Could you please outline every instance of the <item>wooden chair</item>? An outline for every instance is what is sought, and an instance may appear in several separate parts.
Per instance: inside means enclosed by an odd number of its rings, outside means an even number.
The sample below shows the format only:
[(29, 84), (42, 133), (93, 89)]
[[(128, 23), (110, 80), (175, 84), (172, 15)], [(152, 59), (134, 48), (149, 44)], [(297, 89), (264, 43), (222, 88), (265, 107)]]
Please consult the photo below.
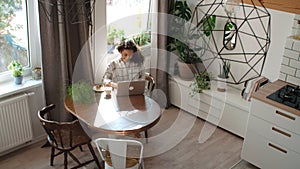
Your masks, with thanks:
[(134, 140), (119, 139), (111, 138), (98, 138), (93, 141), (96, 145), (101, 157), (105, 162), (105, 169), (140, 169), (144, 168), (143, 163), (143, 145), (141, 142)]
[[(78, 165), (72, 168), (78, 168), (86, 165), (94, 161), (95, 161), (99, 169), (101, 168), (99, 162), (91, 144), (91, 140), (82, 128), (78, 120), (75, 120), (71, 122), (59, 122), (51, 120), (51, 112), (55, 107), (54, 103), (50, 105), (45, 107), (38, 112), (38, 116), (43, 127), (48, 135), (48, 140), (51, 145), (51, 150), (50, 165), (53, 166), (54, 157), (64, 153), (64, 168), (67, 169), (68, 161), (68, 154), (76, 163), (77, 161)], [(79, 147), (82, 151), (81, 145), (87, 145), (93, 158), (83, 163), (82, 163), (70, 152)], [(58, 150), (57, 154), (54, 150)]]
[(145, 92), (147, 96), (151, 97), (152, 95), (152, 91), (153, 91), (155, 86), (155, 82), (154, 78), (149, 74), (151, 73), (146, 72), (145, 75), (146, 73), (145, 78), (146, 82), (147, 80), (146, 88), (146, 92)]
[[(146, 72), (145, 79), (147, 82), (146, 86), (146, 90), (145, 94), (150, 97), (152, 96), (152, 91), (153, 91), (155, 86), (155, 82), (154, 78), (149, 74), (151, 73)], [(148, 141), (148, 132), (146, 129), (144, 132), (146, 140), (147, 143)]]

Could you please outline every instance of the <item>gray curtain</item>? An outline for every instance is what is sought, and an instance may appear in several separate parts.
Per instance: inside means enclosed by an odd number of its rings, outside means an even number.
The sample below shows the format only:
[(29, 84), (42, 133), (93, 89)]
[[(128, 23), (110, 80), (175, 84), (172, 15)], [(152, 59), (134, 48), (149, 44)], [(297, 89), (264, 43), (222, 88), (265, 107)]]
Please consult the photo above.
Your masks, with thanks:
[[(156, 81), (156, 87), (154, 88), (161, 90), (167, 98), (163, 97), (162, 97), (158, 94), (153, 96), (156, 101), (161, 105), (161, 107), (167, 108), (170, 106), (169, 95), (168, 71), (169, 69), (169, 59), (168, 52), (157, 52), (157, 68), (159, 69), (152, 69), (151, 72)], [(168, 29), (168, 25), (165, 21), (169, 20), (166, 18), (162, 21), (159, 17), (157, 20), (157, 35), (156, 33), (157, 39), (157, 46), (159, 51), (167, 51), (167, 47), (168, 37), (158, 33), (160, 32), (167, 32), (167, 30), (159, 30), (162, 29)], [(174, 0), (157, 0), (157, 11), (158, 13), (162, 13), (169, 14), (174, 5)], [(167, 100), (161, 100), (162, 98)]]
[[(87, 17), (91, 8), (89, 0), (81, 0), (85, 4), (80, 6), (74, 5), (75, 4), (73, 0), (62, 0), (60, 1), (47, 0), (43, 1), (39, 1), (40, 33), (41, 37), (43, 79), (45, 94), (46, 104), (50, 104), (52, 103), (56, 105), (56, 109), (53, 114), (54, 114), (53, 118), (60, 121), (66, 121), (71, 119), (70, 114), (66, 113), (64, 106), (64, 102), (66, 95), (66, 88), (74, 81), (73, 76), (73, 72), (76, 64), (76, 69), (81, 69), (81, 75), (76, 76), (76, 80), (86, 79), (93, 82), (92, 68), (90, 52), (87, 44), (92, 23), (90, 18)], [(81, 51), (85, 45), (83, 55)]]

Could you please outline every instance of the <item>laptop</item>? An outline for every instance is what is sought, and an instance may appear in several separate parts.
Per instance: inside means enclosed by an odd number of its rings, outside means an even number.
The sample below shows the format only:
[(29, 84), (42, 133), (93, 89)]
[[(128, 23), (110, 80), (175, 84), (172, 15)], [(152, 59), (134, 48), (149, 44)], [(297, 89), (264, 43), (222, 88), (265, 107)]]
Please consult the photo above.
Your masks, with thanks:
[(124, 111), (141, 110), (146, 110), (145, 99), (144, 95), (136, 95), (132, 97), (121, 96), (117, 97), (115, 97), (116, 101), (116, 105), (117, 111)]
[(117, 87), (116, 96), (124, 96), (139, 95), (143, 95), (145, 91), (146, 80), (137, 80), (133, 81), (121, 81), (117, 83)]

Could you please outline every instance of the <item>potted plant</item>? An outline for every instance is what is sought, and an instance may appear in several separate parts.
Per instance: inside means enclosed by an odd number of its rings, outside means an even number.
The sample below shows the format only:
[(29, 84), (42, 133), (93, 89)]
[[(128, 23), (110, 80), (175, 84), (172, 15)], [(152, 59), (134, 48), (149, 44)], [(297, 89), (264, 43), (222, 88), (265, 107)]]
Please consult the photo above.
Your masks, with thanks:
[(9, 69), (7, 70), (11, 70), (13, 74), (15, 84), (22, 84), (24, 70), (23, 67), (18, 61), (15, 60), (13, 61), (9, 64), (7, 68)]
[(199, 63), (202, 63), (201, 59), (196, 53), (195, 49), (191, 48), (187, 40), (189, 36), (189, 33), (187, 27), (192, 15), (192, 12), (189, 6), (186, 1), (175, 1), (173, 10), (170, 12), (175, 16), (172, 20), (171, 34), (173, 34), (175, 38), (171, 38), (170, 37), (169, 42), (167, 47), (168, 51), (174, 52), (178, 57), (178, 59), (177, 64), (179, 73), (179, 77), (184, 80), (191, 80), (194, 78), (194, 74), (198, 73), (200, 72), (199, 67)]
[(108, 29), (107, 39), (108, 49), (108, 53), (113, 53), (114, 48), (115, 50), (115, 45), (120, 41), (124, 39), (124, 30), (122, 29), (118, 29), (112, 26), (109, 26)]
[(139, 46), (144, 46), (150, 43), (151, 41), (151, 37), (150, 32), (142, 31), (142, 32), (138, 34), (133, 36), (132, 38), (135, 43)]
[(225, 92), (226, 90), (226, 82), (229, 77), (230, 70), (231, 66), (229, 61), (223, 61), (220, 65), (220, 72), (218, 76), (217, 86), (217, 90), (221, 92)]
[(132, 36), (132, 39), (140, 48), (142, 55), (146, 57), (150, 57), (151, 55), (151, 36), (150, 32), (146, 31), (143, 31), (140, 33)]
[(67, 87), (67, 94), (72, 101), (76, 103), (81, 103), (86, 104), (95, 102), (95, 94), (93, 90), (91, 85), (86, 82), (80, 81), (81, 82), (77, 82)]
[(204, 89), (205, 90), (209, 90), (210, 88), (210, 74), (207, 72), (203, 72), (195, 74), (195, 77), (193, 81), (190, 85), (191, 91), (190, 95), (193, 96), (198, 93), (202, 93)]

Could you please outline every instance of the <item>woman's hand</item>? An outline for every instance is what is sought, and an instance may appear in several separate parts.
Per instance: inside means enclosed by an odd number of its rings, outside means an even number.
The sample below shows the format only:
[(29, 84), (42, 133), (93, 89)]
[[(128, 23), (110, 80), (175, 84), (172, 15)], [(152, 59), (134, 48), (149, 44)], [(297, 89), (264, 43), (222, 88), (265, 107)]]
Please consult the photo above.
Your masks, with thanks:
[(109, 82), (107, 85), (107, 86), (115, 88), (117, 88), (117, 84), (113, 82)]

